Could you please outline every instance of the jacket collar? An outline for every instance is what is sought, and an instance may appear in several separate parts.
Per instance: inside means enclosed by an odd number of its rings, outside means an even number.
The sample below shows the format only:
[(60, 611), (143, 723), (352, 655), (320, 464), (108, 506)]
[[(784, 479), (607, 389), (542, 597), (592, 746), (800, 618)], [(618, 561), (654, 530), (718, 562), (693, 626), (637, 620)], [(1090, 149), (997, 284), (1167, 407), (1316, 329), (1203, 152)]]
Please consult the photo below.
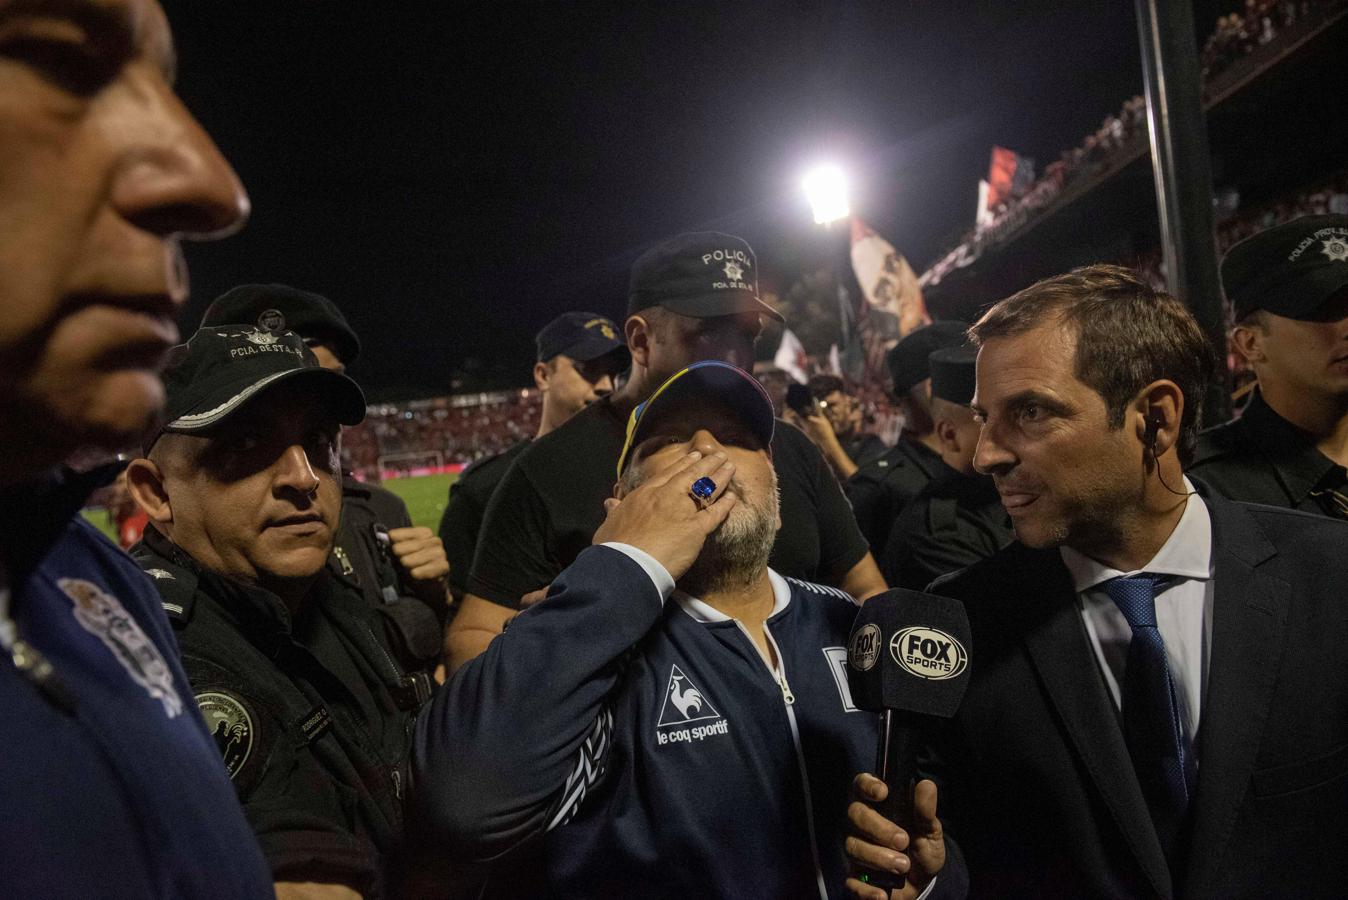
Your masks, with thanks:
[[(688, 616), (703, 624), (721, 623), (734, 621), (731, 617), (700, 600), (676, 589), (671, 597)], [(791, 599), (791, 588), (784, 578), (769, 567), (768, 576), (774, 592), (774, 607), (767, 618), (771, 620), (788, 607)]]
[[(1151, 560), (1136, 571), (1156, 574), (1173, 575), (1181, 578), (1206, 581), (1210, 576), (1213, 544), (1211, 518), (1206, 505), (1199, 496), (1190, 493), (1183, 514), (1170, 535)], [(1128, 574), (1101, 563), (1067, 546), (1059, 548), (1064, 562), (1072, 576), (1075, 592), (1080, 593), (1111, 579)], [(1189, 492), (1195, 491), (1193, 483), (1186, 477), (1183, 484)]]
[[(290, 634), (294, 625), (289, 611), (280, 598), (265, 589), (210, 571), (150, 525), (146, 530), (141, 544), (134, 548), (132, 554), (146, 572), (154, 578), (163, 599), (165, 611), (171, 619), (185, 622), (191, 620), (197, 598), (205, 593), (241, 631), (259, 634)], [(328, 574), (325, 566), (319, 572), (309, 594), (311, 603), (325, 587)]]

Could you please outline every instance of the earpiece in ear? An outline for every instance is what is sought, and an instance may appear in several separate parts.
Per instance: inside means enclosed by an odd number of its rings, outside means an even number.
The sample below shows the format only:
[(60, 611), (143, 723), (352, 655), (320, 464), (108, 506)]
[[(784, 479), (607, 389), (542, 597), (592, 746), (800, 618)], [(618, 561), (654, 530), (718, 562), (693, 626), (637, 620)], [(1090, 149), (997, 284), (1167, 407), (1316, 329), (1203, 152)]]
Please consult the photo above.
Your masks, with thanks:
[(1144, 436), (1144, 442), (1149, 447), (1154, 448), (1159, 432), (1164, 426), (1164, 417), (1162, 413), (1158, 411), (1152, 411), (1148, 414)]

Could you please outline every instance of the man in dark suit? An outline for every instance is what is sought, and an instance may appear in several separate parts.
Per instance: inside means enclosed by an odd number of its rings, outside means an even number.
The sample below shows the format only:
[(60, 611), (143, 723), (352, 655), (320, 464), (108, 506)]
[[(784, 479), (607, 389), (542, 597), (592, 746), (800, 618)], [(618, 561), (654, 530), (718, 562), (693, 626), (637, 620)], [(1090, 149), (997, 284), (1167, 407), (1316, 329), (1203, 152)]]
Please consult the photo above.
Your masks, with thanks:
[[(1210, 354), (1194, 321), (1178, 302), (1117, 267), (1092, 266), (1041, 282), (994, 306), (970, 331), (980, 346), (974, 407), (983, 422), (975, 465), (994, 477), (1019, 539), (992, 558), (936, 583), (932, 589), (965, 602), (973, 630), (971, 685), (956, 719), (934, 745), (932, 773), (939, 784), (941, 827), (927, 823), (906, 855), (908, 837), (860, 801), (850, 811), (861, 836), (849, 849), (857, 859), (930, 873), (933, 844), (951, 838), (963, 852), (973, 896), (1170, 897), (1342, 896), (1348, 874), (1348, 673), (1342, 663), (1348, 616), (1341, 592), (1348, 575), (1348, 526), (1322, 517), (1229, 501), (1184, 479), (1181, 467), (1193, 449)], [(885, 791), (874, 778), (859, 776), (858, 794), (873, 801)], [(931, 890), (935, 898), (961, 881), (942, 871)], [(882, 897), (882, 892), (853, 881), (858, 896)]]

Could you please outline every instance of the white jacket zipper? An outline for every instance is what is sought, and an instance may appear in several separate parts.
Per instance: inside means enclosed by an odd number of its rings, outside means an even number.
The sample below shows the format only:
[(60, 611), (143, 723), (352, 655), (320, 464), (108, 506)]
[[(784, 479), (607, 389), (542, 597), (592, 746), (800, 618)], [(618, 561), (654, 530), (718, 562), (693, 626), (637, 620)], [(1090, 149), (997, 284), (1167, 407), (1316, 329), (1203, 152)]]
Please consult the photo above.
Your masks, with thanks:
[[(821, 900), (828, 900), (828, 893), (822, 870), (816, 833), (808, 773), (797, 721), (794, 712), (795, 698), (787, 680), (783, 656), (765, 622), (763, 629), (776, 660), (775, 669), (765, 658), (763, 662), (780, 688), (789, 724), (802, 783), (809, 840), (819, 893)], [(736, 618), (735, 622), (756, 650), (757, 645), (741, 621)]]

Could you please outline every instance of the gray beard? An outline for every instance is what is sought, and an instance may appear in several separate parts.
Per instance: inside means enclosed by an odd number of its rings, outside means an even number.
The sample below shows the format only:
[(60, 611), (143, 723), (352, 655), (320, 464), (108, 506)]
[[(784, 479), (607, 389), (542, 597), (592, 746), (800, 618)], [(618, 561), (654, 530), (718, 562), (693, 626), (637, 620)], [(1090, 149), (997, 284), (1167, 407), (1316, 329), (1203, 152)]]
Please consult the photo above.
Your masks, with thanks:
[(700, 597), (730, 589), (747, 587), (763, 574), (775, 541), (779, 504), (774, 478), (772, 494), (751, 505), (737, 490), (741, 500), (728, 519), (709, 536), (698, 558), (679, 581), (679, 588), (691, 596)]

